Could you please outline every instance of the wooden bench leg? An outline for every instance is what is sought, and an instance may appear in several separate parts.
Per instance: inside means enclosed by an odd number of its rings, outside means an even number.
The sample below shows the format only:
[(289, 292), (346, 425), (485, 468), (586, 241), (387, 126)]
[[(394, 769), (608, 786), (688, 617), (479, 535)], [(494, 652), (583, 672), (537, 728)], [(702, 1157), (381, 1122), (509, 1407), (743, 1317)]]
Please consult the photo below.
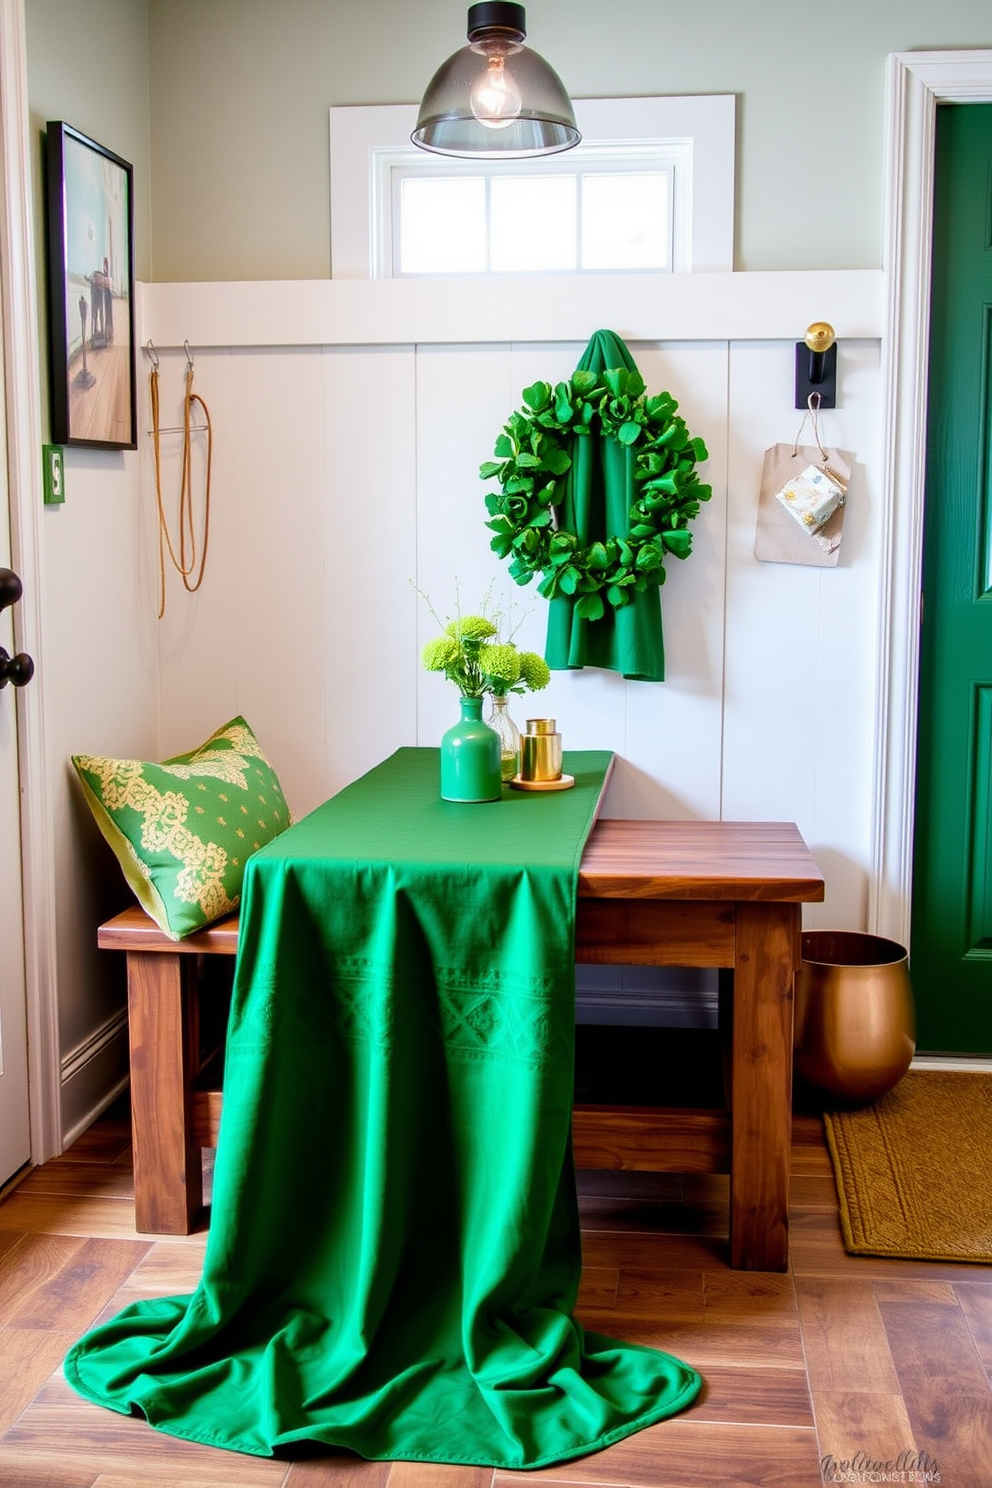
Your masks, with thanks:
[(165, 953), (145, 954), (129, 951), (127, 959), (135, 1211), (136, 1230), (149, 1233), (189, 1234), (202, 1208), (202, 1168), (200, 1148), (192, 1143), (191, 1084), (196, 1065), (198, 1030), (196, 984), (197, 956)]
[(791, 1135), (791, 1085), (794, 977), (800, 954), (800, 908), (792, 904), (738, 903), (733, 1002), (731, 1211), (730, 1216), (730, 1265), (738, 1269), (785, 1271), (788, 1260), (788, 1193)]

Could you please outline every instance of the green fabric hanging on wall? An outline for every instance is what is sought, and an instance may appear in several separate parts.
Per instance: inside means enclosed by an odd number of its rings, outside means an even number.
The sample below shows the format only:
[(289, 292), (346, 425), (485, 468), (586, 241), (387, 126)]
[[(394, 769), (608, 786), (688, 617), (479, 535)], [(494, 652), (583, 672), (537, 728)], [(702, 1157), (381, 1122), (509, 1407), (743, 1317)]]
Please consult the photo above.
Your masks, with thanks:
[(574, 1050), (574, 916), (578, 866), (611, 760), (608, 751), (568, 752), (575, 790), (545, 795), (509, 791), (498, 805), (457, 805), (438, 799), (438, 750), (404, 748), (253, 856), (247, 868), (226, 1060), (224, 1105), (204, 1274), (195, 1294), (135, 1303), (76, 1343), (66, 1359), (66, 1379), (84, 1397), (180, 1437), (265, 1457), (305, 1439), (349, 1449), (371, 1459), (449, 1462), (518, 1469), (544, 1466), (601, 1448), (690, 1404), (702, 1383), (692, 1368), (666, 1353), (585, 1331), (573, 1316), (580, 1271), (580, 1236), (570, 1141)]
[[(664, 681), (665, 663), (659, 588), (653, 586), (619, 610), (609, 605), (601, 618), (592, 622), (575, 614), (576, 600), (560, 595), (550, 599), (545, 659), (552, 670), (577, 669), (588, 665), (616, 671), (633, 680)], [(583, 546), (611, 535), (628, 536), (630, 528), (629, 511), (637, 495), (634, 479), (635, 450), (613, 439), (599, 435), (575, 438), (560, 521), (561, 528), (577, 534)], [(623, 339), (606, 329), (593, 334), (576, 370), (599, 373), (616, 368), (639, 371)]]

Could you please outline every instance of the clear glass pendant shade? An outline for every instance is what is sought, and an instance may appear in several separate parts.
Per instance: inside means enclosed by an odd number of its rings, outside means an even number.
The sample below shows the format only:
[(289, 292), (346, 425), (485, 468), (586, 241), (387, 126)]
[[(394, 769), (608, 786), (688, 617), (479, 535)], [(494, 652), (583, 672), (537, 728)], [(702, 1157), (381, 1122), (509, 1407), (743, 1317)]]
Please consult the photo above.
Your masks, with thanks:
[(581, 138), (568, 95), (554, 70), (537, 54), (524, 46), (524, 8), (507, 0), (486, 0), (469, 8), (469, 43), (441, 65), (425, 91), (412, 141), (421, 147), (439, 154), (488, 158), (523, 157), (554, 153), (574, 147)]

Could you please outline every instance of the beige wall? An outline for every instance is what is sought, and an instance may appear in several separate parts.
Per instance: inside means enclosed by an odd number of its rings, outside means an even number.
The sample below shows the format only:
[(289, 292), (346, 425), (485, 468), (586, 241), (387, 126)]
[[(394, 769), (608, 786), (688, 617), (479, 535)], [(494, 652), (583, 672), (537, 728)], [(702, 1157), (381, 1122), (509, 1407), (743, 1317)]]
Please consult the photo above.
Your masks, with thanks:
[(39, 187), (44, 127), (48, 119), (64, 120), (134, 165), (136, 278), (147, 279), (151, 273), (148, 43), (145, 0), (85, 0), (84, 4), (66, 0), (25, 0), (31, 126), (38, 143), (35, 183)]
[[(157, 280), (319, 278), (329, 273), (328, 107), (332, 104), (415, 102), (436, 65), (464, 41), (465, 4), (425, 0), (416, 5), (386, 0), (167, 0), (26, 0), (32, 117), (40, 131), (46, 118), (65, 118), (135, 164), (137, 278)], [(891, 51), (989, 45), (992, 35), (987, 0), (873, 0), (836, 0), (827, 12), (785, 0), (621, 1), (607, 10), (593, 0), (531, 0), (527, 13), (531, 42), (550, 59), (574, 96), (733, 92), (739, 98), (738, 269), (875, 267), (881, 259), (886, 55)]]
[[(797, 5), (794, 0), (642, 0), (531, 0), (527, 7), (531, 43), (551, 61), (575, 97), (679, 93), (734, 93), (739, 97), (738, 269), (878, 267), (882, 257), (885, 59), (894, 50), (987, 46), (992, 39), (988, 0), (835, 0), (829, 8)], [(147, 0), (151, 89), (154, 275), (158, 280), (318, 278), (329, 274), (327, 111), (330, 104), (415, 102), (436, 66), (464, 41), (466, 5), (459, 0), (369, 0)]]
[[(65, 452), (65, 504), (41, 513), (39, 543), (43, 604), (41, 645), (34, 687), (44, 689), (45, 748), (54, 818), (56, 891), (55, 926), (64, 1131), (72, 1133), (127, 1072), (126, 1035), (118, 1016), (123, 999), (122, 967), (95, 949), (94, 927), (129, 896), (69, 774), (71, 752), (142, 754), (158, 748), (158, 673), (153, 600), (139, 589), (140, 555), (148, 543), (137, 452), (68, 448)], [(44, 134), (47, 120), (64, 120), (134, 164), (136, 270), (140, 279), (150, 273), (149, 146), (147, 42), (144, 0), (26, 0), (26, 32), (43, 373), (47, 375), (43, 187)], [(42, 433), (49, 437), (48, 394), (43, 375)], [(75, 1054), (84, 1047), (91, 1056), (76, 1073)]]

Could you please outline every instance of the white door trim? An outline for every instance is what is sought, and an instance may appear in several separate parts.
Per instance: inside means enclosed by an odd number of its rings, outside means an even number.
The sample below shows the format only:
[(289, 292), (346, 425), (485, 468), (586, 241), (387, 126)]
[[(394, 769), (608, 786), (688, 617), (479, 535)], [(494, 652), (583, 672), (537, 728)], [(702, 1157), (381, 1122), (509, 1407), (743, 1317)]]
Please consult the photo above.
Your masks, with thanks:
[(33, 1162), (41, 1162), (61, 1149), (61, 1127), (55, 938), (54, 833), (44, 718), (45, 686), (42, 638), (44, 590), (41, 556), (41, 439), (39, 341), (31, 180), (32, 148), (28, 100), (24, 0), (0, 0), (0, 274), (2, 278), (10, 520), (14, 565), (23, 582), (24, 596), (15, 611), (15, 643), (35, 658), (36, 678), (18, 696), (18, 744), (20, 785), (30, 1106)]
[(883, 348), (884, 444), (883, 492), (885, 502), (877, 658), (876, 760), (869, 928), (908, 946), (910, 930), (924, 490), (935, 120), (939, 102), (992, 102), (992, 50), (896, 53), (889, 58), (885, 263), (887, 282), (886, 329)]

